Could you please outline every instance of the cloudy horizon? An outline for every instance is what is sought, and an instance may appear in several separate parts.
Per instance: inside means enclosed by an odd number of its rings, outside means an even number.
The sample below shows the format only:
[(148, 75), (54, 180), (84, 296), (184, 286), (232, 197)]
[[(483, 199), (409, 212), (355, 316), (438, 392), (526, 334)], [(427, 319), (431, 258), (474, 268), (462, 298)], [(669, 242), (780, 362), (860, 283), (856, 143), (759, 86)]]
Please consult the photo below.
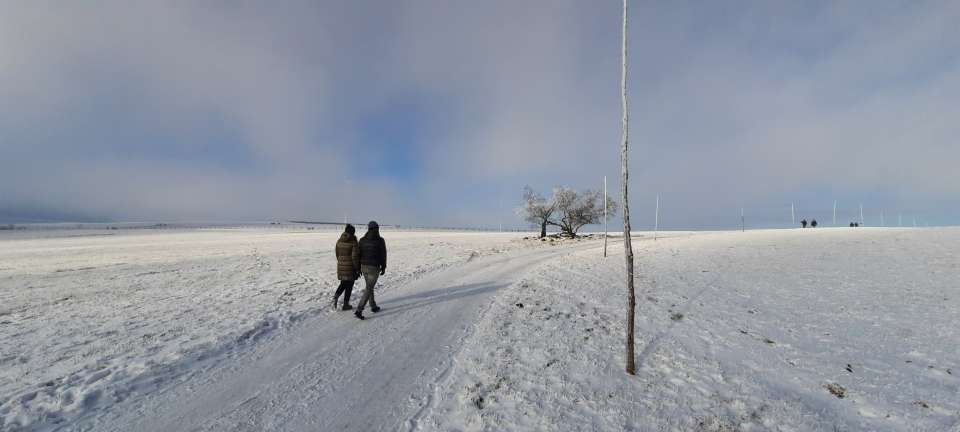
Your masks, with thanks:
[[(598, 189), (607, 175), (612, 196), (618, 197), (620, 121), (620, 2), (538, 1), (473, 2), (414, 0), (403, 2), (362, 1), (186, 3), (104, 1), (95, 3), (7, 2), (0, 9), (0, 219), (201, 221), (375, 219), (403, 225), (526, 227), (514, 213), (526, 184), (547, 195), (554, 186)], [(944, 1), (846, 3), (741, 1), (726, 3), (631, 1), (628, 90), (631, 110), (631, 213), (636, 228), (652, 225), (655, 195), (662, 195), (665, 228), (734, 227), (742, 207), (755, 227), (788, 223), (792, 203), (800, 217), (830, 220), (835, 199), (840, 202), (839, 224), (857, 217), (861, 202), (872, 226), (883, 211), (888, 225), (919, 216), (924, 224), (960, 224), (960, 183), (953, 167), (960, 158), (956, 101), (960, 95), (960, 3)]]

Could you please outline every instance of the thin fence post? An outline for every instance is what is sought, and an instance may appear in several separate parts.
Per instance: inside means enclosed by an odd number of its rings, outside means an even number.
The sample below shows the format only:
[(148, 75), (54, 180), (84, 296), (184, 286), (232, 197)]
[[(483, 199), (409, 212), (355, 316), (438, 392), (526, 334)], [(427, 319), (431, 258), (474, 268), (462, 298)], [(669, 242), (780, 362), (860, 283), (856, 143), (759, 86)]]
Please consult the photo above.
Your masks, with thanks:
[(660, 194), (658, 193), (656, 197), (655, 223), (654, 240), (655, 242), (657, 239), (658, 234), (659, 222)]
[(837, 200), (834, 201), (833, 212), (833, 226), (837, 226), (837, 213), (836, 215), (837, 209)]
[(603, 183), (603, 191), (604, 199), (603, 197), (604, 215), (604, 243), (603, 256), (607, 258), (608, 231), (608, 227), (607, 223), (608, 219), (607, 208), (607, 178), (608, 177), (604, 176)]

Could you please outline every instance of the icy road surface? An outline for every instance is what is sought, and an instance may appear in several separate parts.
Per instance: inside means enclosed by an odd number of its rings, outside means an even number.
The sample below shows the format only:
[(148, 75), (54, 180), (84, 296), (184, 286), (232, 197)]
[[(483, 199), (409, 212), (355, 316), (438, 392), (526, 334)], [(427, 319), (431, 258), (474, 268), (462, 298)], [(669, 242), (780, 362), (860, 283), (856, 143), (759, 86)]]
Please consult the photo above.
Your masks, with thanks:
[[(393, 430), (427, 402), (429, 385), (446, 369), (450, 358), (488, 303), (491, 292), (508, 285), (534, 264), (574, 249), (537, 242), (521, 242), (519, 234), (384, 232), (389, 250), (389, 268), (378, 287), (378, 302), (384, 309), (361, 323), (348, 312), (333, 311), (329, 301), (336, 284), (333, 245), (338, 234), (312, 231), (288, 232), (265, 230), (118, 233), (62, 232), (51, 238), (0, 238), (0, 406), (0, 430), (359, 430)], [(355, 286), (352, 304), (357, 305), (362, 281)]]
[(293, 431), (394, 431), (421, 406), (427, 404), (433, 383), (449, 368), (450, 359), (488, 304), (490, 294), (509, 285), (530, 266), (561, 253), (554, 249), (540, 249), (478, 259), (474, 262), (427, 277), (381, 295), (378, 301), (384, 310), (376, 314), (366, 311), (367, 319), (361, 323), (347, 311), (333, 319), (305, 324), (274, 343), (266, 343), (249, 357), (196, 377), (187, 385), (174, 388), (115, 419), (109, 419), (104, 430)]

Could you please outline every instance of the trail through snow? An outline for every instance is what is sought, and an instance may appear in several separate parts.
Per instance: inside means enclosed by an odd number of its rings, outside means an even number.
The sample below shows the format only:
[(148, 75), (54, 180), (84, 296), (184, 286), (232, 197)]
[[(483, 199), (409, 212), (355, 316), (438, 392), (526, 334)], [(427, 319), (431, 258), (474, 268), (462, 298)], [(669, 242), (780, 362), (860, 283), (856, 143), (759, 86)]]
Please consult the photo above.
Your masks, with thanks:
[(510, 284), (535, 264), (578, 248), (598, 246), (591, 243), (574, 247), (524, 249), (472, 260), (466, 264), (432, 274), (377, 296), (383, 311), (376, 314), (366, 311), (367, 320), (360, 322), (349, 312), (337, 312), (335, 319), (307, 320), (278, 338), (268, 340), (237, 358), (194, 375), (190, 379), (132, 403), (116, 405), (106, 414), (80, 424), (96, 430), (183, 431), (249, 430), (296, 431), (315, 430), (362, 431), (395, 430), (416, 425), (403, 423), (429, 402), (431, 387), (449, 366), (453, 355), (478, 320), (494, 291)]
[(960, 431), (960, 352), (958, 270), (960, 266), (960, 228), (919, 229), (839, 228), (707, 233), (637, 243), (638, 283), (638, 376), (629, 378), (623, 371), (624, 306), (622, 246), (617, 245), (608, 259), (592, 251), (580, 251), (552, 260), (524, 275), (521, 282), (495, 294), (492, 308), (454, 359), (455, 369), (436, 386), (434, 401), (419, 421), (420, 431), (562, 430), (567, 431), (798, 431)]
[(198, 231), (109, 235), (74, 233), (62, 238), (0, 237), (0, 431), (17, 431), (394, 431), (602, 430), (651, 431), (960, 430), (957, 278), (960, 229), (919, 229), (832, 229), (668, 234), (656, 242), (636, 235), (639, 272), (638, 375), (630, 378), (623, 373), (623, 262), (619, 244), (603, 259), (598, 243), (521, 240), (517, 234), (385, 232), (392, 263), (376, 294), (383, 311), (361, 322), (347, 312), (333, 311), (329, 302), (334, 285), (333, 232), (243, 231)]

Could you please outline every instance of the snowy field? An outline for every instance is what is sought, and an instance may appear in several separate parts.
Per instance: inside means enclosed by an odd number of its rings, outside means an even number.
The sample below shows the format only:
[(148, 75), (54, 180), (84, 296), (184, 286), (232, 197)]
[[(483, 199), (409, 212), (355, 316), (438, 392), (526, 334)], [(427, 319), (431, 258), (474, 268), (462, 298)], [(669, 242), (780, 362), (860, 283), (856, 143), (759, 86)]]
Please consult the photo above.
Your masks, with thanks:
[(491, 310), (456, 357), (454, 370), (436, 387), (434, 400), (417, 421), (420, 430), (762, 431), (960, 431), (960, 233), (958, 229), (890, 229), (862, 228), (711, 233), (635, 243), (638, 272), (638, 375), (632, 379), (623, 373), (624, 300), (622, 247), (613, 247), (605, 260), (596, 250), (578, 251), (535, 269), (520, 282), (496, 294)]
[(363, 430), (476, 431), (480, 430), (795, 431), (821, 430), (960, 431), (960, 333), (960, 229), (890, 229), (864, 228), (705, 233), (669, 233), (654, 243), (647, 235), (634, 238), (638, 276), (638, 376), (623, 374), (623, 261), (621, 245), (611, 239), (609, 258), (603, 258), (599, 242), (544, 242), (522, 239), (523, 234), (383, 231), (390, 251), (387, 273), (378, 287), (378, 301), (385, 311), (361, 322), (328, 306), (335, 285), (334, 232), (275, 229), (160, 231), (66, 231), (55, 233), (0, 233), (0, 430)]
[[(0, 430), (47, 430), (187, 377), (207, 359), (229, 357), (232, 352), (303, 319), (331, 314), (329, 304), (336, 282), (333, 246), (340, 233), (298, 230), (254, 229), (248, 230), (140, 231), (72, 231), (0, 233)], [(384, 292), (429, 272), (521, 246), (518, 234), (383, 231), (390, 251), (388, 271), (377, 287)], [(361, 283), (354, 288), (353, 304), (358, 303)]]

